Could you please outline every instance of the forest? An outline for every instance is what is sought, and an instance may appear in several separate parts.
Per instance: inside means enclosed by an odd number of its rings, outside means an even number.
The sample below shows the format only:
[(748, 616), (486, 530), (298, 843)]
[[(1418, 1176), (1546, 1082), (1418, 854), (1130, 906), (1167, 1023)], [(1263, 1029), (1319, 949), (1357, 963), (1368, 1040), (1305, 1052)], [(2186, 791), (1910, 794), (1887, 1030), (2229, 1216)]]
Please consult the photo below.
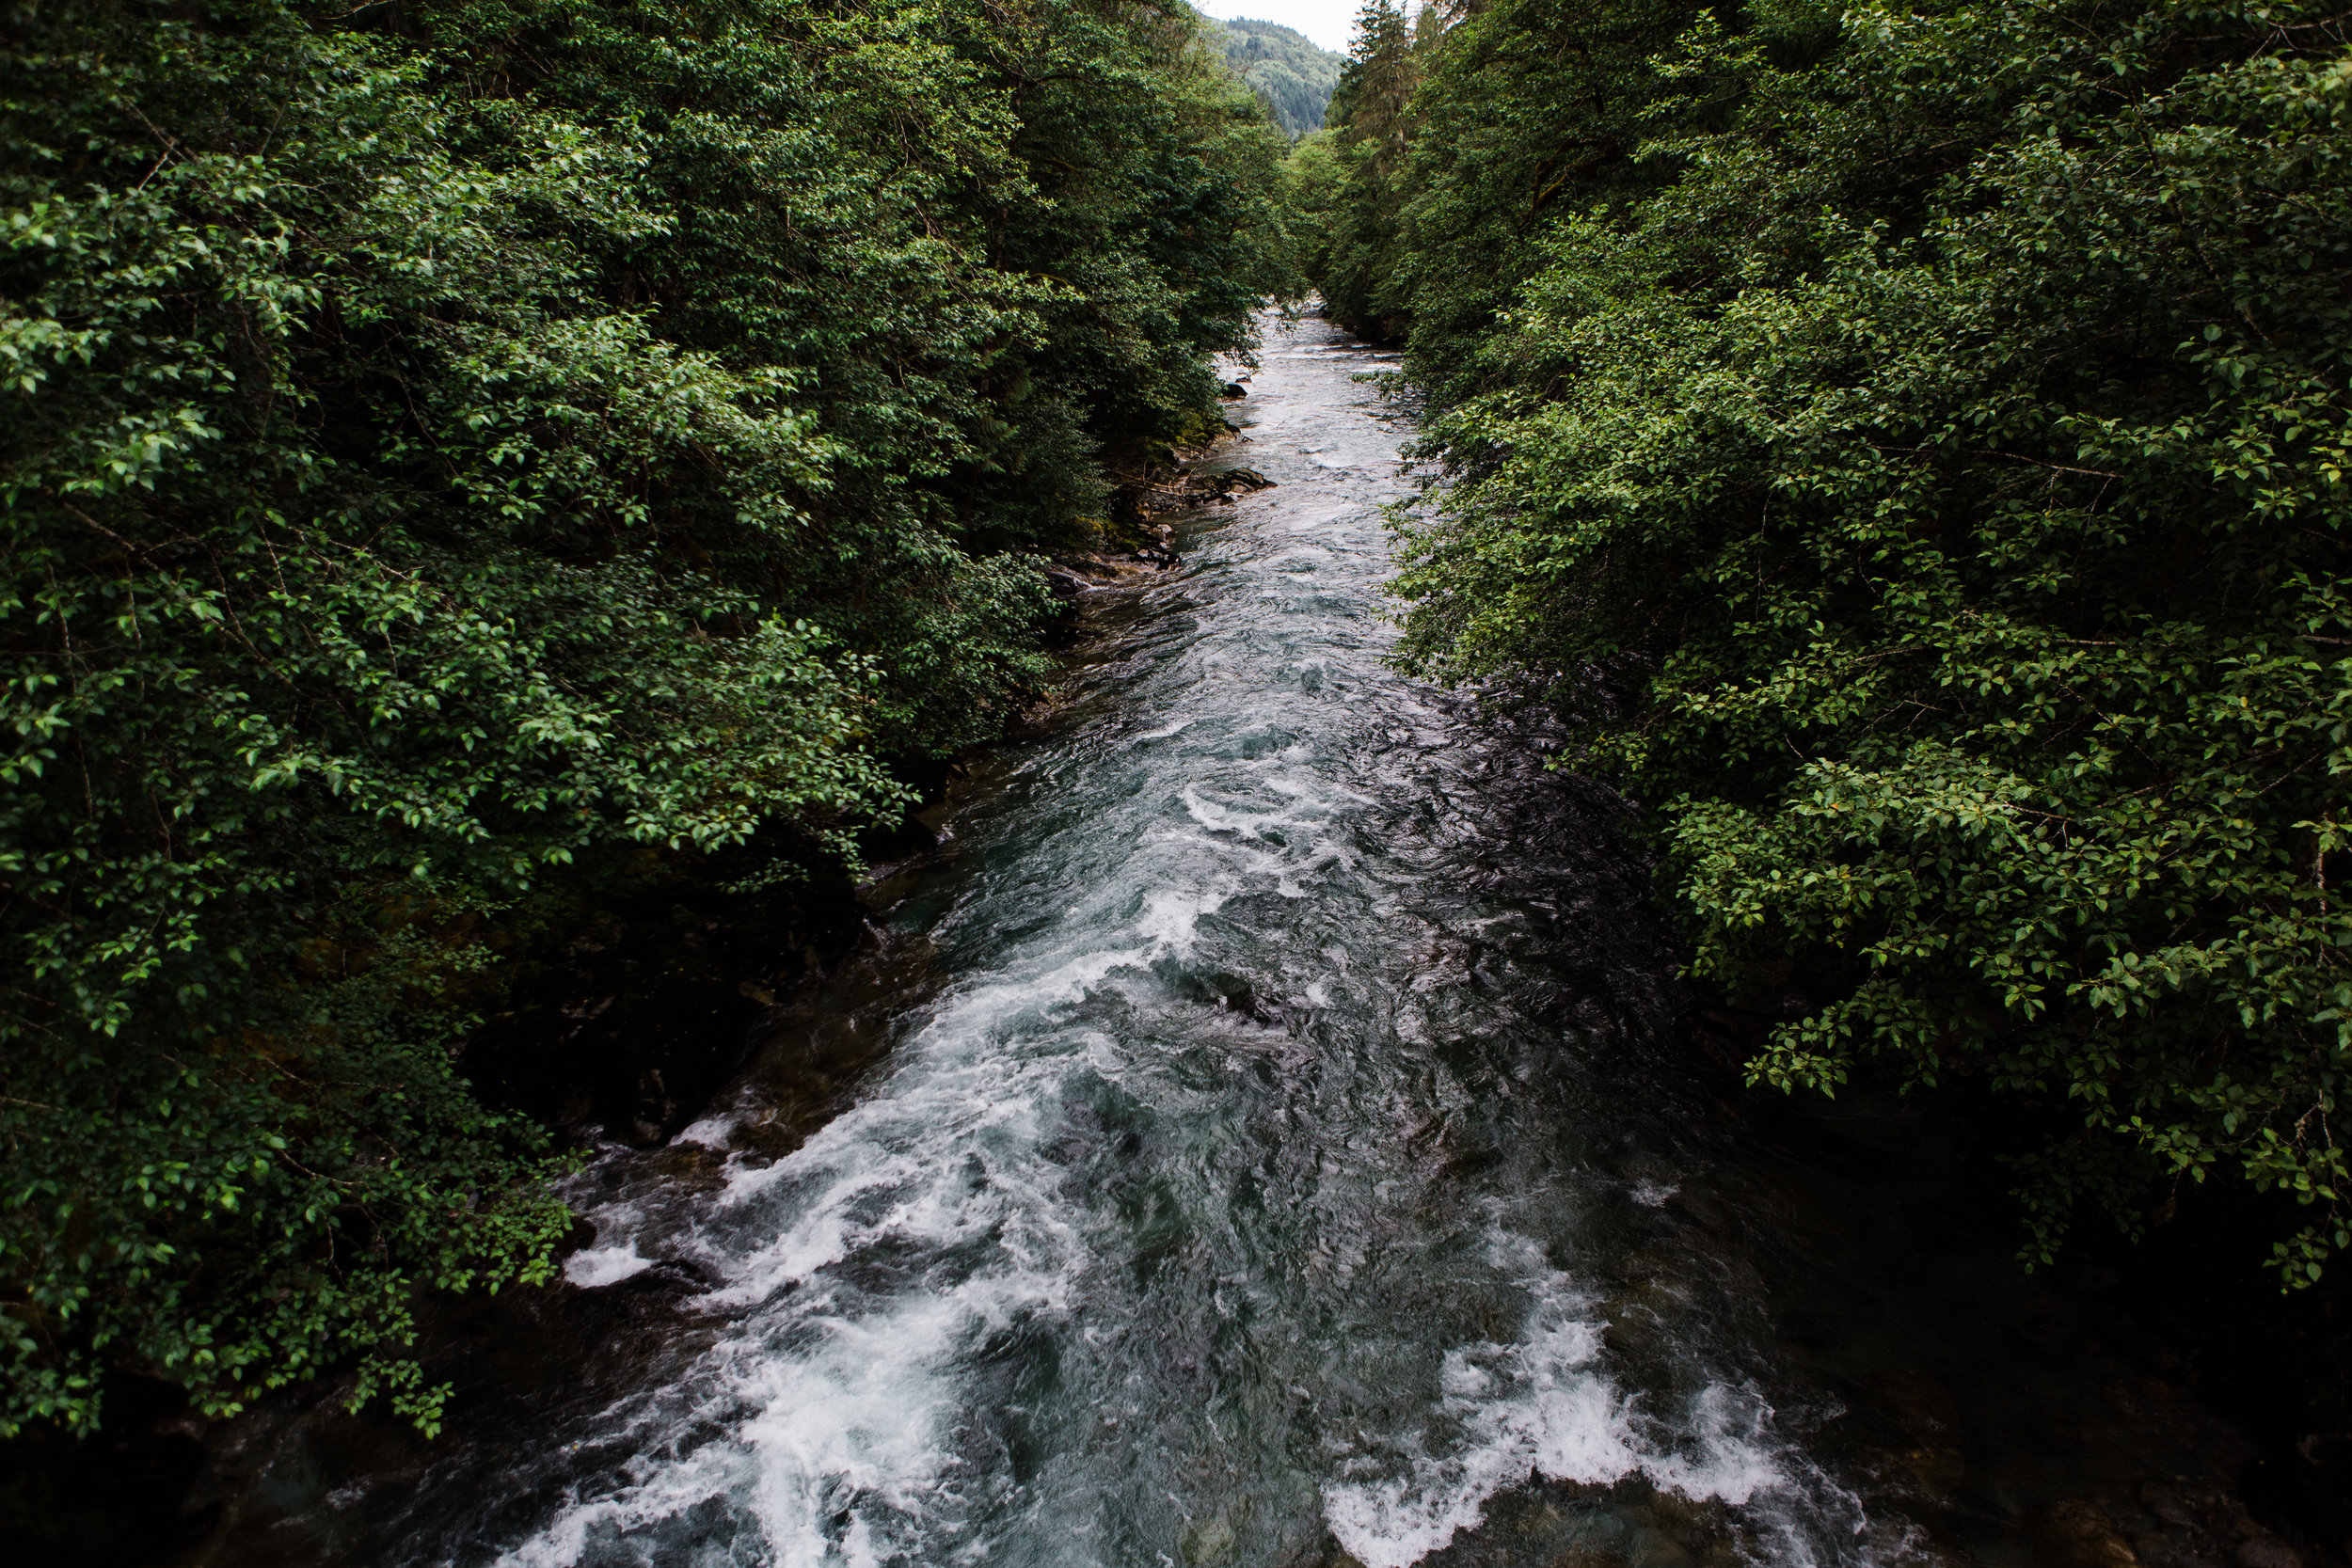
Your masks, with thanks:
[(180, 1383), (208, 1415), (339, 1361), (360, 1368), (357, 1389), (430, 1425), (441, 1396), (405, 1356), (418, 1294), (542, 1281), (570, 1218), (546, 1180), (565, 1161), (536, 1119), (472, 1092), (459, 1061), (469, 1035), (579, 905), (707, 864), (739, 901), (780, 895), (856, 860), (860, 832), (903, 812), (909, 767), (988, 740), (1039, 689), (1053, 600), (1035, 562), (1115, 530), (1119, 487), (1216, 417), (1210, 355), (1242, 346), (1260, 299), (1295, 292), (1276, 168), (1284, 142), (1180, 6), (937, 3), (869, 8), (789, 0), (438, 0), (354, 10), (293, 0), (37, 0), (12, 7), (0, 118), (8, 245), (0, 272), (0, 479), (9, 757), (0, 771), (0, 945), (14, 979), (1, 1006), (0, 1429), (97, 1423), (109, 1365)]
[(2352, 19), (2303, 0), (1940, 0), (1904, 9), (1762, 0), (1372, 1), (1345, 68), (1283, 27), (1208, 22), (1174, 0), (13, 0), (0, 64), (0, 496), (9, 758), (0, 768), (0, 1435), (98, 1431), (116, 1373), (172, 1386), (208, 1420), (333, 1370), (349, 1400), (433, 1432), (452, 1392), (413, 1353), (432, 1303), (550, 1282), (579, 1222), (554, 1185), (589, 1154), (499, 1046), (570, 1003), (547, 977), (594, 953), (582, 912), (638, 902), (753, 929), (839, 895), (950, 766), (1015, 728), (1057, 680), (1053, 560), (1139, 543), (1138, 495), (1220, 436), (1269, 302), (1403, 351), (1386, 388), (1420, 480), (1388, 513), (1401, 671), (1471, 694), (1492, 737), (1629, 801), (1697, 1012), (1730, 1020), (1743, 1087), (1813, 1101), (1871, 1086), (1993, 1132), (2026, 1270), (2225, 1193), (2266, 1290), (2340, 1289), (2352, 1221), (2332, 1119), (2352, 1048), (2352, 562), (2346, 556), (2352, 241)]
[(1347, 61), (1322, 49), (1295, 30), (1269, 23), (1236, 18), (1222, 24), (1224, 51), (1229, 65), (1267, 102), (1279, 122), (1295, 137), (1323, 127), (1328, 100)]
[(1407, 668), (1560, 724), (1563, 765), (1614, 780), (1641, 807), (1698, 982), (1768, 1024), (1743, 1067), (1750, 1084), (1831, 1093), (1852, 1081), (1894, 1085), (1928, 1102), (1996, 1108), (2033, 1263), (2047, 1263), (2086, 1218), (2140, 1236), (2207, 1182), (2252, 1195), (2262, 1254), (2281, 1287), (2308, 1286), (2352, 1240), (2345, 1151), (2331, 1133), (2352, 1043), (2352, 908), (2344, 898), (2352, 723), (2346, 487), (2352, 97), (2344, 16), (2324, 6), (2101, 1), (1880, 8), (1499, 0), (1451, 13), (1371, 5), (1329, 124), (1294, 161), (1311, 275), (1339, 321), (1406, 346), (1431, 481), (1397, 518)]

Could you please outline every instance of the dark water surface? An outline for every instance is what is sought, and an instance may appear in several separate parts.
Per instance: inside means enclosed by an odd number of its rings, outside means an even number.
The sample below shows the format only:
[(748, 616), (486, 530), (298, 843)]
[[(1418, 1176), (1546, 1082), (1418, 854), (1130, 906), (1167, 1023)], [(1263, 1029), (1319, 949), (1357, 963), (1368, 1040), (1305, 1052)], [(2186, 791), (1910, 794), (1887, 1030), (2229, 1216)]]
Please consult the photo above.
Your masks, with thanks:
[[(1661, 1044), (1672, 975), (1606, 800), (1472, 731), (1463, 706), (1385, 668), (1383, 503), (1400, 494), (1403, 428), (1363, 379), (1384, 357), (1311, 321), (1270, 333), (1232, 461), (1278, 483), (1184, 526), (1182, 572), (1097, 599), (1095, 648), (1064, 711), (942, 814), (943, 849), (872, 891), (879, 950), (777, 1039), (738, 1097), (656, 1155), (617, 1153), (579, 1180), (597, 1238), (567, 1269), (596, 1301), (651, 1300), (547, 1355), (540, 1382), (366, 1474), (278, 1457), (260, 1471), (284, 1556), (353, 1564), (1318, 1565), (2029, 1562), (2032, 1507), (2211, 1468), (2230, 1439), (2200, 1416), (2169, 1414), (2167, 1385), (2012, 1281), (1961, 1299), (1946, 1282), (2010, 1275), (1902, 1206), (1903, 1150), (1839, 1171), (1778, 1157), (1692, 1089)], [(847, 1110), (797, 1142), (779, 1085), (805, 1053), (871, 1060)]]

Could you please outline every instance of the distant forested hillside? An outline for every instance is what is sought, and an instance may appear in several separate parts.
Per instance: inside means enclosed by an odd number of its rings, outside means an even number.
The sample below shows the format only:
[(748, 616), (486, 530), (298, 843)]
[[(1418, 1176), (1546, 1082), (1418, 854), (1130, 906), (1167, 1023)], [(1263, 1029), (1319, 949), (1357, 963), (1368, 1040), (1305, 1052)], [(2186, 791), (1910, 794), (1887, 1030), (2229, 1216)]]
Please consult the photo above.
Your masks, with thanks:
[(1223, 23), (1223, 41), (1229, 64), (1252, 87), (1267, 97), (1284, 129), (1295, 137), (1323, 126), (1326, 109), (1347, 57), (1322, 49), (1293, 29), (1260, 21), (1235, 20)]

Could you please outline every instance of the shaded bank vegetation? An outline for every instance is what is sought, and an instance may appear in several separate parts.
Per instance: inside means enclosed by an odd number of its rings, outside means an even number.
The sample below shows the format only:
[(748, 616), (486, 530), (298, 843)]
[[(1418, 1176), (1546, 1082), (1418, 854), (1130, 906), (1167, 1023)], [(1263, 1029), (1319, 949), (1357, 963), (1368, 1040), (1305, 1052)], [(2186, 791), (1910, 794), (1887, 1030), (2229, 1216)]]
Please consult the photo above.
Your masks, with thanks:
[(873, 7), (786, 0), (429, 0), (358, 9), (276, 0), (12, 4), (0, 68), (0, 456), (8, 757), (0, 769), (0, 940), (11, 979), (0, 1013), (0, 1425), (97, 1422), (103, 1370), (123, 1365), (183, 1386), (208, 1414), (338, 1361), (428, 1426), (441, 1400), (404, 1359), (418, 1293), (544, 1278), (568, 1218), (544, 1184), (553, 1160), (544, 1126), (473, 1092), (462, 1053), (483, 1020), (513, 1006), (510, 974), (561, 959), (580, 911), (693, 880), (702, 899), (752, 905), (837, 869), (910, 801), (909, 768), (991, 736), (1035, 689), (1050, 602), (1036, 557), (1097, 540), (1114, 514), (1109, 470), (1137, 472), (1216, 420), (1211, 354), (1244, 346), (1256, 302), (1294, 291), (1275, 173), (1282, 140), (1184, 8), (1105, 0)]
[(1442, 480), (1401, 523), (1408, 666), (1556, 716), (1569, 764), (1614, 777), (1645, 806), (1699, 976), (1775, 1021), (1746, 1064), (1753, 1081), (1828, 1090), (1860, 1078), (2008, 1105), (2031, 1260), (2049, 1260), (2086, 1213), (2140, 1234), (2201, 1182), (2263, 1195), (2243, 1262), (2306, 1285), (2352, 1237), (2333, 1123), (2352, 1038), (2347, 776), (2352, 774), (2352, 603), (2345, 599), (2352, 76), (2344, 18), (2325, 7), (2214, 4), (1940, 5), (1910, 9), (1499, 0), (1438, 16), (1371, 7), (1327, 135), (1294, 168), (1302, 204), (1322, 224), (1308, 265), (1338, 319), (1406, 341)]

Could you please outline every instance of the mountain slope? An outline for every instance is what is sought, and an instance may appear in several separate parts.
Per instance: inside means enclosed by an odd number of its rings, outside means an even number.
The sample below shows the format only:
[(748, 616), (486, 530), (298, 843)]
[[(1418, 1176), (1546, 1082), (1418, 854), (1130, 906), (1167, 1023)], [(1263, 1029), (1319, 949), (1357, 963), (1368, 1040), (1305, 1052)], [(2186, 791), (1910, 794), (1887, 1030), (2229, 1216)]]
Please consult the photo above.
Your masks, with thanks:
[(1234, 20), (1222, 23), (1227, 63), (1248, 84), (1266, 97), (1284, 129), (1295, 137), (1321, 127), (1330, 97), (1347, 57), (1324, 50), (1295, 30), (1262, 21)]

